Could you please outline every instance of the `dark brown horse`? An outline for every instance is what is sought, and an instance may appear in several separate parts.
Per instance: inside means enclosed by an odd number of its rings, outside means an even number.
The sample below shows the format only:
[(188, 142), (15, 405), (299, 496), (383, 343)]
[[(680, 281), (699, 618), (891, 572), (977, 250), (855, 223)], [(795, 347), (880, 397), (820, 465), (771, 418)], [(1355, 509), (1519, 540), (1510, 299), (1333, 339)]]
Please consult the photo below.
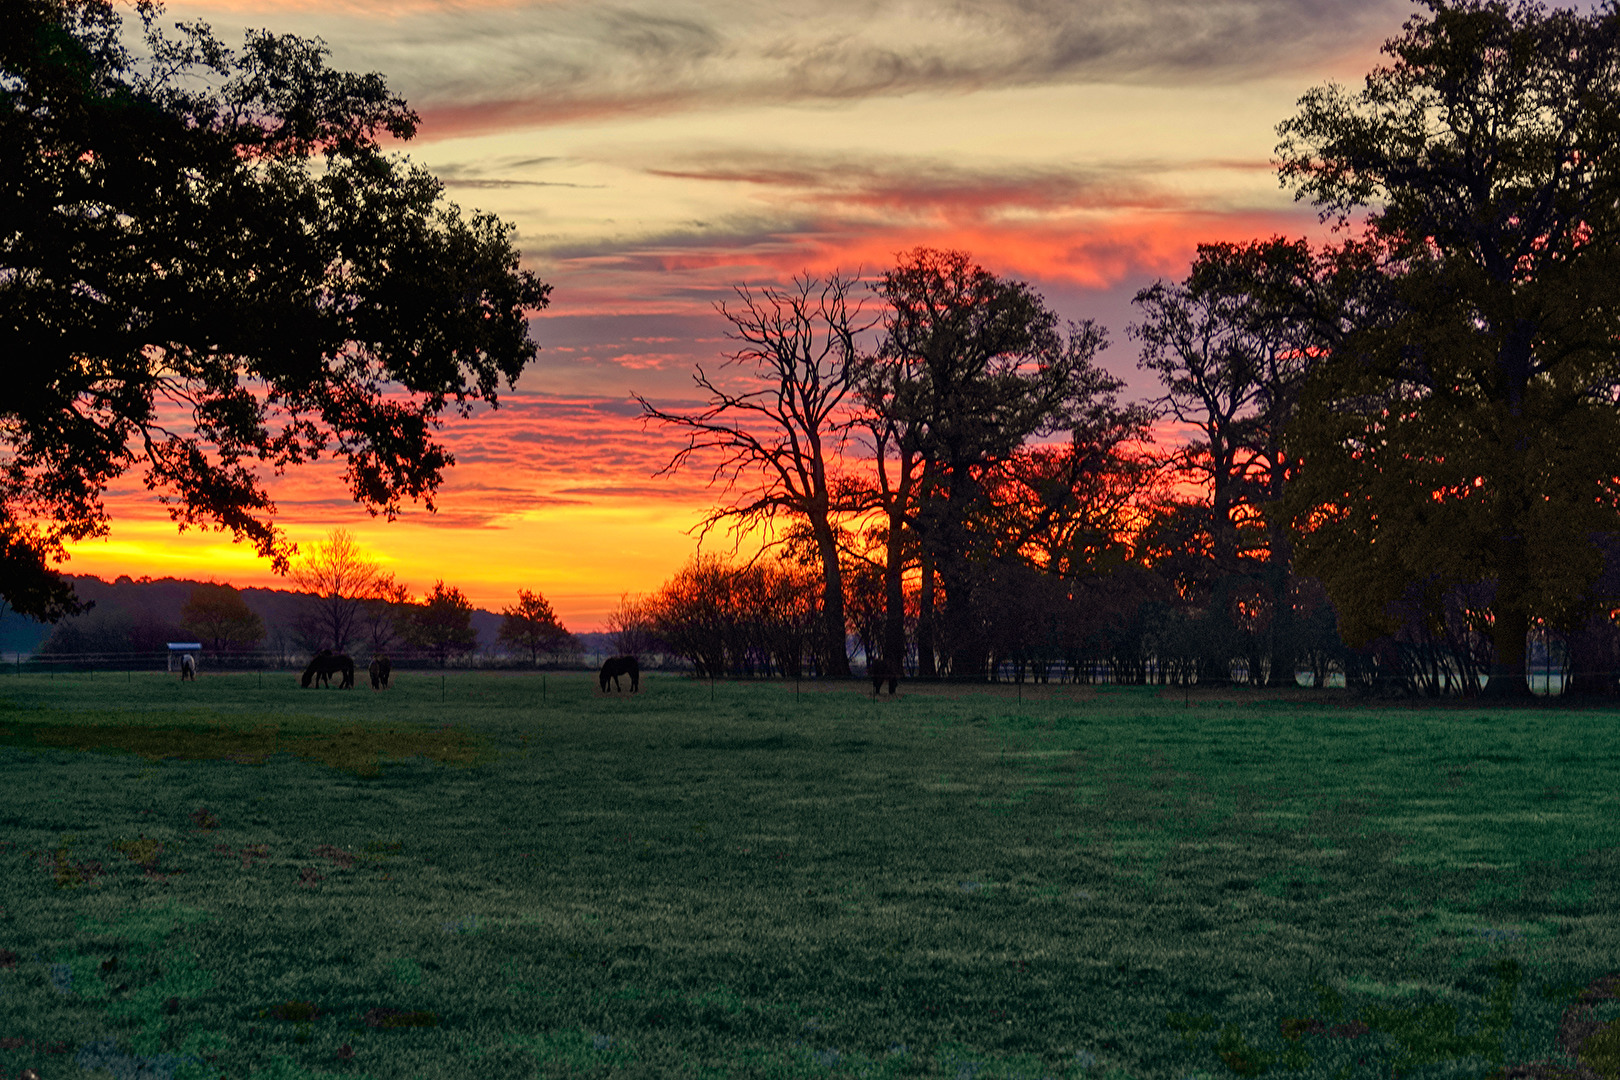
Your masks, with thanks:
[(602, 692), (606, 693), (609, 680), (613, 681), (615, 691), (621, 690), (617, 679), (622, 675), (628, 675), (631, 683), (631, 692), (639, 692), (639, 663), (635, 656), (620, 656), (607, 659), (602, 666), (599, 675), (599, 682)]
[(368, 669), (370, 681), (374, 690), (385, 690), (390, 686), (391, 661), (384, 655), (379, 654), (373, 657)]
[(330, 675), (342, 672), (341, 688), (352, 688), (354, 684), (354, 676), (355, 666), (351, 658), (342, 654), (334, 654), (329, 650), (323, 649), (313, 658), (303, 674), (301, 684), (305, 688), (309, 688), (316, 679), (322, 685), (330, 686)]
[(890, 696), (896, 694), (898, 682), (902, 673), (901, 666), (897, 663), (891, 663), (886, 660), (871, 660), (868, 665), (868, 675), (871, 679), (873, 684), (873, 694), (878, 696), (883, 683), (887, 680)]

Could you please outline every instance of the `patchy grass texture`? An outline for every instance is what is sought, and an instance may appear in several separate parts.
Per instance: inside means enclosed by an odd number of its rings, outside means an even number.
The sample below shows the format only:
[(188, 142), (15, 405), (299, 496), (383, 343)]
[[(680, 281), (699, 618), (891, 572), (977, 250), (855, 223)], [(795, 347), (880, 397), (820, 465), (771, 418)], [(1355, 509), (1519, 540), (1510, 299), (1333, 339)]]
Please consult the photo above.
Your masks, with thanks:
[(1617, 903), (1617, 716), (1604, 710), (1348, 707), (1332, 695), (1163, 697), (1151, 690), (905, 687), (899, 700), (874, 700), (857, 685), (707, 684), (651, 676), (640, 695), (598, 695), (591, 676), (529, 676), (405, 673), (390, 692), (299, 690), (292, 675), (0, 677), (0, 1076), (151, 1078), (857, 1077), (1099, 1078), (1576, 1076), (1620, 1080)]

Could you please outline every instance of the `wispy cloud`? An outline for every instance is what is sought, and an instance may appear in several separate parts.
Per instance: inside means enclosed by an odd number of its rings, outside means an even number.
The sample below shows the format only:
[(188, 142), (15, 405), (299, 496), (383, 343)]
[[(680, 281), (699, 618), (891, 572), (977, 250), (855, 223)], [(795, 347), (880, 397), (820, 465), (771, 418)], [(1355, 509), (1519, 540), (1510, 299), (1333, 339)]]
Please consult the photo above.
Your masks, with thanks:
[(1050, 211), (1068, 209), (1162, 208), (1171, 198), (1155, 188), (1151, 177), (1167, 170), (1158, 163), (1117, 163), (1105, 169), (1019, 164), (1001, 168), (965, 167), (948, 161), (918, 157), (874, 159), (869, 155), (756, 154), (721, 151), (691, 156), (684, 162), (648, 168), (652, 175), (691, 180), (745, 184), (762, 190), (778, 192), (796, 202), (853, 210), (880, 211), (891, 217), (897, 211), (912, 215), (948, 209), (952, 214), (992, 214), (999, 211)]
[[(844, 101), (876, 96), (1081, 82), (1105, 82), (1179, 86), (1311, 68), (1397, 23), (1408, 5), (1394, 0), (1349, 4), (1331, 0), (941, 0), (931, 2), (829, 0), (810, 6), (788, 0), (550, 0), (527, 3), (444, 2), (378, 8), (362, 3), (317, 8), (295, 3), (283, 7), (289, 17), (324, 34), (346, 59), (389, 72), (431, 120), (456, 129), (554, 123), (615, 114), (664, 111), (736, 103)], [(239, 19), (241, 10), (226, 6), (221, 16)], [(254, 14), (267, 14), (273, 5), (256, 4)]]

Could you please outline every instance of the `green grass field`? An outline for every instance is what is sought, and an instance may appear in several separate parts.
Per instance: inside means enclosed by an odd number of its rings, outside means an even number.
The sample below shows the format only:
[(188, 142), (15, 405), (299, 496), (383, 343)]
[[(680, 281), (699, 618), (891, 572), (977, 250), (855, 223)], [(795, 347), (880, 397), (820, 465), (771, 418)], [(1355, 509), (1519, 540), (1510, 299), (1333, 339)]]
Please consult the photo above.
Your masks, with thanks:
[[(0, 1077), (278, 1078), (731, 1077), (1165, 1078), (1249, 1076), (1484, 1077), (1500, 1066), (1553, 1057), (1560, 1016), (1583, 986), (1620, 966), (1617, 714), (1537, 707), (1347, 707), (1339, 694), (1193, 696), (1134, 689), (905, 686), (898, 701), (873, 701), (859, 685), (723, 684), (648, 676), (641, 695), (600, 696), (584, 676), (527, 676), (402, 673), (391, 692), (299, 690), (294, 675), (0, 677)], [(1586, 1065), (1611, 1076), (1620, 1062), (1596, 1041)]]

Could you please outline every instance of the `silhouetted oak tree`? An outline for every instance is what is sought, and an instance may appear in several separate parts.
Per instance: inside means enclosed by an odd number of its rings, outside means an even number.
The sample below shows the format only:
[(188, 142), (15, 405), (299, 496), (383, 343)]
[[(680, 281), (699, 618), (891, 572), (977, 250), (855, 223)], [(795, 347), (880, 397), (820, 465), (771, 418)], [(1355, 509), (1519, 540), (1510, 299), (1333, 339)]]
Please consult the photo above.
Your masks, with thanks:
[(519, 266), (509, 227), (490, 215), (462, 216), (430, 174), (382, 151), (381, 137), (411, 138), (419, 118), (376, 76), (331, 71), (322, 42), (250, 31), (240, 52), (227, 48), (201, 23), (160, 31), (156, 3), (137, 2), (145, 46), (126, 48), (117, 11), (109, 0), (7, 0), (0, 9), (0, 351), (6, 385), (0, 396), (0, 591), (18, 611), (50, 619), (76, 607), (71, 592), (51, 570), (66, 542), (106, 532), (103, 493), (111, 480), (137, 467), (180, 524), (227, 528), (285, 570), (291, 551), (254, 463), (277, 470), (331, 453), (347, 461), (346, 482), (357, 502), (392, 516), (403, 498), (430, 502), (451, 457), (433, 433), (451, 403), (464, 415), (479, 398), (495, 404), (498, 379), (513, 381), (537, 350), (527, 333), (527, 312), (546, 305), (549, 288)]
[[(1185, 282), (1159, 281), (1135, 295), (1144, 320), (1128, 331), (1143, 344), (1139, 366), (1157, 373), (1166, 392), (1155, 404), (1178, 422), (1196, 426), (1200, 433), (1175, 456), (1178, 468), (1209, 492), (1213, 546), (1210, 581), (1241, 574), (1263, 581), (1271, 684), (1292, 685), (1295, 679), (1289, 578), (1290, 552), (1285, 518), (1274, 509), (1295, 469), (1283, 450), (1283, 431), (1293, 415), (1306, 372), (1331, 334), (1331, 274), (1320, 274), (1307, 241), (1276, 238), (1244, 244), (1201, 244)], [(1225, 681), (1231, 657), (1212, 655), (1200, 681)], [(1252, 681), (1259, 657), (1250, 656)]]
[(1526, 635), (1534, 617), (1572, 624), (1585, 612), (1602, 561), (1593, 537), (1620, 528), (1620, 138), (1620, 9), (1610, 2), (1589, 13), (1550, 11), (1533, 3), (1425, 0), (1429, 14), (1412, 17), (1359, 94), (1334, 86), (1313, 89), (1279, 130), (1283, 180), (1321, 206), (1324, 217), (1366, 212), (1369, 270), (1389, 282), (1390, 318), (1351, 335), (1322, 360), (1308, 384), (1287, 444), (1304, 464), (1287, 497), (1300, 571), (1321, 577), (1341, 615), (1341, 631), (1353, 644), (1390, 629), (1390, 606), (1411, 583), (1438, 597), (1454, 585), (1493, 583), (1495, 596), (1485, 617), (1495, 644), (1491, 692), (1523, 694)]
[(930, 562), (946, 589), (946, 643), (956, 676), (982, 675), (986, 650), (971, 621), (977, 547), (969, 522), (983, 497), (986, 472), (1011, 459), (1030, 438), (1074, 429), (1098, 395), (1111, 393), (1119, 384), (1092, 362), (1105, 343), (1105, 331), (1088, 320), (1060, 330), (1058, 318), (1029, 284), (1001, 278), (974, 264), (966, 253), (919, 248), (901, 257), (896, 267), (884, 274), (876, 289), (888, 306), (879, 366), (866, 375), (879, 389), (866, 395), (868, 404), (884, 411), (884, 422), (903, 434), (896, 447), (921, 459), (907, 526), (916, 529), (924, 551), (924, 591), (919, 630), (919, 674), (932, 675), (932, 646), (923, 629), (929, 616)]

